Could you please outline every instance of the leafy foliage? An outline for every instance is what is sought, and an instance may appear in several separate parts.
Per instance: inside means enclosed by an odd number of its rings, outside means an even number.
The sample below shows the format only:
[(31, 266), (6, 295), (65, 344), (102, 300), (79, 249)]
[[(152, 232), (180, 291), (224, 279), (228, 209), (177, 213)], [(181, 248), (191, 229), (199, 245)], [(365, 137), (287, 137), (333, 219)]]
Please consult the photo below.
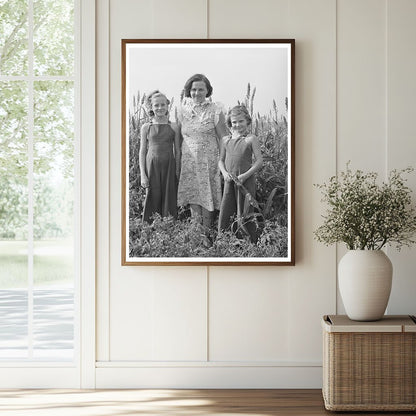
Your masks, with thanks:
[(5, 175), (0, 177), (0, 239), (5, 238), (14, 238), (18, 235), (27, 235), (27, 221), (28, 207), (26, 187), (24, 185), (15, 183), (14, 178)]
[[(33, 113), (33, 141), (33, 158), (34, 234), (35, 238), (65, 236), (72, 233), (73, 192), (74, 170), (74, 81), (54, 80), (50, 81), (40, 80), (33, 83), (33, 108), (29, 110), (29, 81), (14, 80), (0, 81), (0, 238), (27, 238), (28, 216), (29, 132), (29, 116)], [(74, 73), (74, 35), (73, 24), (74, 2), (67, 0), (34, 0), (33, 5), (33, 63), (34, 75), (54, 75), (72, 77)], [(13, 76), (28, 76), (28, 2), (24, 0), (5, 1), (0, 0), (0, 75)]]
[[(74, 71), (74, 1), (38, 0), (33, 0), (33, 35), (34, 71), (36, 75), (72, 75)], [(0, 75), (19, 76), (28, 75), (28, 33), (29, 29), (28, 18), (28, 0), (0, 0)]]
[(287, 222), (288, 170), (288, 128), (286, 116), (288, 101), (286, 96), (286, 108), (284, 114), (279, 115), (279, 111), (275, 100), (273, 100), (272, 108), (267, 115), (262, 115), (254, 112), (254, 100), (256, 92), (256, 88), (252, 89), (249, 82), (244, 101), (238, 104), (245, 105), (249, 110), (252, 121), (252, 133), (256, 135), (259, 139), (263, 161), (263, 166), (256, 176), (256, 198), (262, 208), (266, 218), (274, 218), (278, 215), (287, 227)]
[[(139, 257), (286, 257), (288, 252), (288, 213), (287, 209), (288, 179), (288, 137), (287, 118), (279, 114), (275, 101), (269, 115), (261, 115), (254, 112), (254, 101), (256, 89), (248, 85), (244, 100), (240, 103), (248, 108), (252, 119), (252, 130), (259, 140), (264, 161), (263, 167), (256, 175), (257, 194), (252, 197), (234, 177), (245, 197), (245, 201), (237, 214), (232, 228), (239, 232), (220, 232), (205, 230), (191, 219), (186, 211), (182, 212), (178, 220), (157, 217), (151, 225), (142, 222), (141, 217), (145, 193), (140, 186), (139, 152), (140, 144), (140, 131), (142, 124), (149, 120), (146, 105), (146, 96), (139, 92), (134, 96), (129, 115), (129, 200), (130, 256)], [(250, 236), (245, 226), (250, 220), (256, 224), (259, 236), (256, 243), (250, 242)], [(177, 118), (171, 99), (171, 109)], [(207, 245), (207, 233), (209, 242)]]
[(21, 0), (14, 1), (0, 0), (0, 75), (27, 75), (28, 65), (27, 57), (28, 45), (28, 16), (27, 1)]
[(34, 12), (34, 69), (36, 75), (74, 75), (74, 1), (38, 0), (34, 0), (33, 10)]
[(189, 217), (184, 220), (175, 220), (171, 217), (162, 218), (157, 214), (151, 224), (142, 221), (140, 217), (130, 221), (130, 256), (135, 257), (242, 257), (287, 257), (287, 230), (276, 223), (269, 220), (264, 228), (268, 231), (255, 243), (251, 243), (245, 239), (238, 238), (233, 232), (223, 232), (219, 234), (213, 229), (207, 238), (207, 231), (193, 218)]
[(387, 182), (377, 183), (377, 173), (373, 172), (366, 173), (360, 170), (353, 172), (347, 163), (346, 171), (330, 178), (329, 182), (316, 186), (320, 189), (323, 196), (322, 201), (328, 204), (324, 222), (315, 232), (315, 239), (328, 245), (339, 242), (344, 242), (350, 250), (359, 249), (379, 250), (387, 244), (395, 245), (398, 250), (403, 246), (408, 246), (416, 241), (412, 238), (416, 230), (416, 212), (411, 203), (411, 191), (406, 185), (402, 175), (413, 171), (413, 168), (390, 171)]
[(0, 178), (9, 175), (15, 177), (17, 180), (26, 181), (27, 171), (27, 116), (28, 112), (27, 87), (25, 82), (19, 81), (8, 81), (4, 82), (0, 82), (0, 101), (1, 105), (0, 110)]
[(45, 173), (53, 169), (59, 169), (65, 178), (73, 178), (74, 144), (74, 86), (72, 81), (39, 81), (35, 83), (34, 100), (34, 171), (37, 173)]

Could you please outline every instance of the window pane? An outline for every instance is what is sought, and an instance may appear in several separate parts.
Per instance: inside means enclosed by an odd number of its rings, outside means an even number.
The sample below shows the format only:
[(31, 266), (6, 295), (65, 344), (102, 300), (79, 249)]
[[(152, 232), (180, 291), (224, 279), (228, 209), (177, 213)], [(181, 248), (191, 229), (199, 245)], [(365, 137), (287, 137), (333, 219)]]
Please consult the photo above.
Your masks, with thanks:
[[(3, 246), (13, 246), (14, 241), (27, 241), (28, 187), (27, 124), (27, 112), (28, 106), (26, 82), (14, 81), (12, 82), (0, 82), (0, 205), (0, 240), (4, 240)], [(2, 272), (1, 287), (15, 287), (18, 283), (18, 279), (22, 278), (21, 271), (8, 269), (11, 280), (8, 284)], [(21, 248), (16, 246), (16, 250)]]
[(34, 0), (34, 70), (36, 75), (64, 75), (69, 76), (74, 74), (74, 0)]
[(27, 182), (28, 168), (27, 145), (27, 110), (28, 106), (27, 93), (27, 86), (25, 82), (0, 82), (0, 201), (0, 239), (15, 240), (27, 240)]
[[(73, 163), (74, 159), (74, 87), (73, 82), (63, 81), (39, 81), (34, 84), (34, 226), (35, 252), (35, 282), (50, 284), (51, 279), (41, 274), (46, 272), (48, 264), (55, 270), (61, 270), (63, 274), (56, 274), (52, 280), (72, 280), (72, 265), (73, 251), (72, 247), (73, 229), (74, 175)], [(44, 256), (45, 264), (41, 265), (40, 260)]]
[(74, 155), (74, 82), (58, 81), (39, 81), (34, 83), (34, 217), (33, 221), (34, 235), (34, 358), (63, 360), (72, 359), (74, 335), (74, 254), (73, 245), (74, 173), (73, 167)]
[(22, 288), (27, 288), (28, 270), (28, 239), (28, 193), (27, 182), (28, 168), (27, 145), (27, 83), (20, 82), (0, 82), (0, 271), (0, 359), (9, 358), (27, 358), (28, 300), (27, 291)]
[(46, 359), (72, 360), (73, 356), (74, 340), (74, 290), (70, 287), (51, 287), (47, 288), (35, 288), (34, 295), (34, 358)]
[[(2, 317), (0, 321), (0, 360), (7, 359), (18, 359), (27, 358), (28, 354), (27, 346), (28, 342), (28, 295), (27, 290), (14, 288), (4, 290), (0, 289), (0, 316)], [(4, 242), (0, 241), (0, 251), (3, 247)]]
[(27, 53), (28, 49), (28, 25), (27, 0), (0, 0), (0, 75), (14, 76), (21, 75), (19, 76), (27, 75), (28, 67)]

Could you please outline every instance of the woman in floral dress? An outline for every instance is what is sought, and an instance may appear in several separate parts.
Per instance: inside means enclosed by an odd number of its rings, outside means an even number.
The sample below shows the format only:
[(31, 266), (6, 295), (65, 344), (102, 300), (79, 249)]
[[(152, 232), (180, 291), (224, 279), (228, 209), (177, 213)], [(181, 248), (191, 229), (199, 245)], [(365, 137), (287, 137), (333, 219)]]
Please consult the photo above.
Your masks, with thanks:
[(183, 138), (182, 149), (181, 170), (178, 188), (178, 206), (184, 206), (189, 205), (193, 216), (197, 217), (204, 226), (211, 228), (213, 224), (215, 210), (219, 210), (221, 202), (221, 190), (220, 173), (218, 165), (220, 139), (227, 134), (224, 112), (221, 105), (210, 100), (213, 89), (208, 79), (203, 74), (194, 74), (186, 83), (184, 89), (184, 98), (178, 116)]

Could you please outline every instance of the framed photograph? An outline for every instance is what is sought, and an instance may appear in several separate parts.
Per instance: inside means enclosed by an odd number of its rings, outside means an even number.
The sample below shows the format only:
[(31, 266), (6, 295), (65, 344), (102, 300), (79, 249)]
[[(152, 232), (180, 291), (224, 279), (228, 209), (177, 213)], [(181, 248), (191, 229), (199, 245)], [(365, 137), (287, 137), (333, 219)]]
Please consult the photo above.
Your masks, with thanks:
[(295, 39), (248, 40), (244, 39), (190, 40), (176, 40), (122, 39), (122, 265), (294, 265), (295, 189)]

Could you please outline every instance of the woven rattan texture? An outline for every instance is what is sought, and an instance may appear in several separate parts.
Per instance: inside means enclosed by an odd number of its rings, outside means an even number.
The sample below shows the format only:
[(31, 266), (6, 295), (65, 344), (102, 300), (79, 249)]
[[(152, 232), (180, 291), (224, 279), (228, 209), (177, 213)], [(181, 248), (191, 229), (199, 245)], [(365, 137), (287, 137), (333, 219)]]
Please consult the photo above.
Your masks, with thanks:
[(379, 411), (406, 410), (416, 410), (416, 333), (332, 333), (323, 331), (324, 356), (323, 393), (326, 409), (331, 410)]

